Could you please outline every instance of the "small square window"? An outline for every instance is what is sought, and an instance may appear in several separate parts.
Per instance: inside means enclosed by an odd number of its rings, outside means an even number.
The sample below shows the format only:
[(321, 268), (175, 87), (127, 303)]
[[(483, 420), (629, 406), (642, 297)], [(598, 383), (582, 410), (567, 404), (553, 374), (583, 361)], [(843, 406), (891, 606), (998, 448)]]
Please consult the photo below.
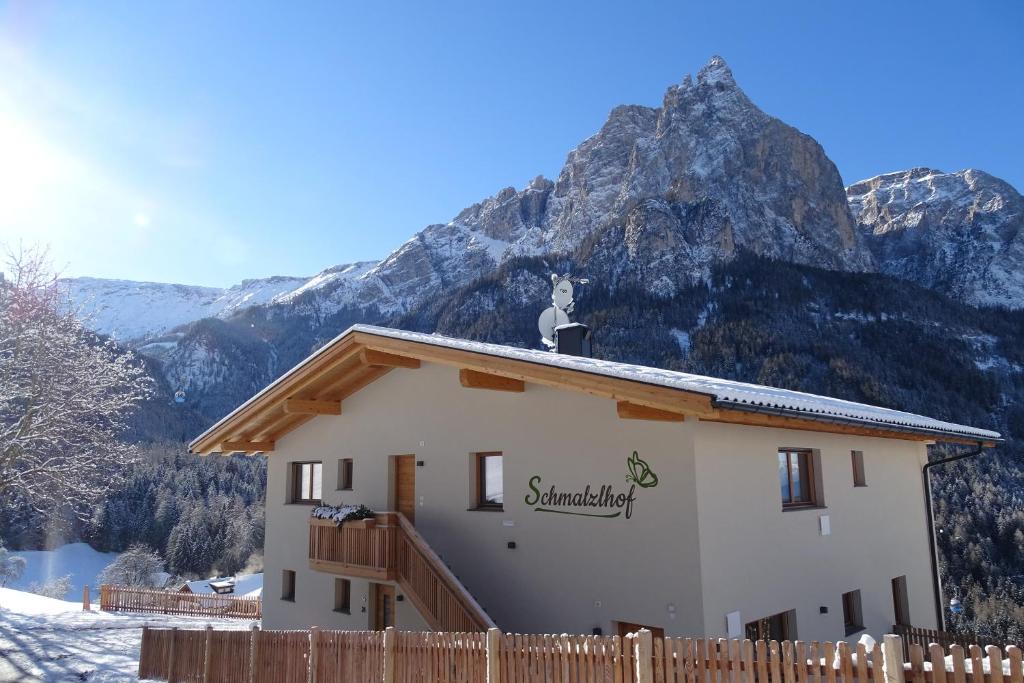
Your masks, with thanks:
[(353, 458), (345, 458), (338, 461), (338, 490), (352, 490), (353, 486)]
[(842, 600), (845, 634), (848, 636), (854, 633), (864, 630), (861, 606), (861, 594), (859, 589), (842, 594)]
[(350, 580), (342, 578), (336, 578), (334, 584), (334, 611), (347, 614), (350, 614), (351, 584)]
[(802, 507), (811, 507), (820, 505), (820, 500), (816, 478), (816, 464), (813, 451), (803, 449), (779, 449), (778, 454), (778, 472), (783, 508)]
[(290, 503), (320, 504), (322, 499), (322, 462), (301, 462), (292, 464), (292, 494)]
[(477, 498), (476, 503), (478, 508), (491, 509), (503, 509), (503, 457), (500, 452), (476, 453), (477, 481)]
[(851, 458), (853, 477), (853, 482), (855, 487), (863, 487), (867, 486), (866, 482), (864, 465), (863, 452), (861, 451), (851, 451)]
[(295, 600), (295, 593), (296, 573), (292, 570), (283, 570), (282, 583), (282, 600), (294, 602)]

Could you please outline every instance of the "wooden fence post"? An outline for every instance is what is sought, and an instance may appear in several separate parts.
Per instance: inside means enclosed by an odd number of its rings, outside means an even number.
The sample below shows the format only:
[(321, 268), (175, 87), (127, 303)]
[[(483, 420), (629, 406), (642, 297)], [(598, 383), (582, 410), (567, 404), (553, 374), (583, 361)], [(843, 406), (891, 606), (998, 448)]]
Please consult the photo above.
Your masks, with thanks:
[(384, 632), (383, 647), (383, 683), (394, 683), (395, 665), (395, 643), (396, 633), (394, 627), (387, 627)]
[(259, 633), (259, 626), (254, 623), (251, 627), (251, 631), (249, 653), (249, 683), (255, 683), (256, 671), (256, 662), (257, 640)]
[(167, 679), (169, 683), (173, 683), (174, 679), (173, 673), (175, 660), (175, 650), (176, 638), (178, 629), (175, 627), (171, 629), (170, 640), (168, 648)]
[(203, 669), (203, 683), (210, 683), (211, 679), (211, 663), (212, 655), (211, 651), (212, 647), (213, 627), (208, 624), (206, 628), (204, 648)]
[(308, 683), (316, 683), (317, 678), (318, 642), (319, 628), (316, 626), (310, 626), (310, 642), (309, 669), (307, 679)]
[(501, 633), (499, 629), (495, 628), (489, 628), (486, 634), (486, 665), (487, 672), (486, 683), (500, 683), (500, 639)]
[(152, 642), (150, 639), (148, 634), (150, 626), (144, 625), (142, 631), (142, 639), (140, 645), (139, 667), (138, 676), (141, 680), (144, 669), (144, 661), (149, 661), (144, 659), (147, 653), (146, 652), (146, 646), (147, 644), (151, 647), (150, 654), (150, 658), (153, 656), (151, 655), (152, 649)]
[(636, 683), (654, 683), (652, 663), (653, 655), (653, 641), (652, 632), (646, 629), (642, 629), (635, 635), (634, 642), (635, 649), (634, 653), (635, 661)]
[(83, 588), (83, 611), (90, 611), (91, 607), (90, 600), (90, 595), (89, 586), (86, 584)]
[(885, 683), (905, 683), (905, 672), (904, 668), (902, 639), (898, 636), (891, 634), (885, 634), (883, 640), (882, 648), (884, 677)]

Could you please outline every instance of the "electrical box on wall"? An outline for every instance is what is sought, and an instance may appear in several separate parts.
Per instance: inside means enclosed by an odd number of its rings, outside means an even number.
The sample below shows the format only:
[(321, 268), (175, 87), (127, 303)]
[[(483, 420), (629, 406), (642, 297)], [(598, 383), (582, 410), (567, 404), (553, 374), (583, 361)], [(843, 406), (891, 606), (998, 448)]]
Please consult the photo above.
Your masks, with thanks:
[(739, 611), (735, 611), (726, 614), (727, 638), (738, 638), (742, 636), (741, 627), (741, 616)]
[(830, 527), (830, 519), (829, 515), (820, 515), (819, 520), (820, 536), (827, 536), (831, 534)]

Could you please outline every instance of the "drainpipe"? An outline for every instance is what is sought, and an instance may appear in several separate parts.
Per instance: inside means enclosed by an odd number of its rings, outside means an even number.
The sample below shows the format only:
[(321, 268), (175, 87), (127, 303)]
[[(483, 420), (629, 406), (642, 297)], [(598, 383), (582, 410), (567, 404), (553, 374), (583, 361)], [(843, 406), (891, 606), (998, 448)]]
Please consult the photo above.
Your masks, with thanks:
[(928, 462), (922, 467), (922, 474), (924, 481), (925, 499), (931, 556), (931, 564), (934, 595), (939, 627), (943, 632), (947, 630), (944, 606), (942, 600), (941, 582), (939, 568), (938, 547), (936, 539), (931, 482), (929, 474), (932, 467), (980, 455), (984, 448), (984, 443), (979, 441), (976, 448), (964, 453)]

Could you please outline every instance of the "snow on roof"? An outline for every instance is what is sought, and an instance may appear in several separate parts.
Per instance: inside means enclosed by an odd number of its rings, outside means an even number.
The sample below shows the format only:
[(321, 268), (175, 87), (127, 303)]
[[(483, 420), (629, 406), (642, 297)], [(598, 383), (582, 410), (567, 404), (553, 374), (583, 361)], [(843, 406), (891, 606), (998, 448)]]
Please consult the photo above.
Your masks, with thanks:
[(338, 337), (343, 337), (351, 332), (357, 332), (574, 370), (708, 395), (716, 406), (743, 410), (764, 409), (803, 414), (813, 418), (857, 422), (880, 427), (891, 427), (987, 439), (1001, 438), (998, 432), (947, 422), (911, 413), (807, 393), (644, 366), (455, 338), (434, 334), (420, 333), (366, 325), (355, 325)]
[(233, 577), (217, 577), (186, 582), (191, 592), (197, 594), (214, 594), (214, 585), (222, 586), (234, 584), (233, 595), (238, 596), (251, 596), (256, 597), (260, 595), (262, 591), (263, 577), (262, 573), (247, 575), (240, 575)]
[(213, 425), (190, 443), (190, 448), (234, 417), (350, 334), (356, 332), (526, 362), (558, 367), (593, 374), (671, 388), (709, 396), (716, 407), (758, 412), (767, 412), (819, 420), (869, 425), (879, 429), (899, 430), (988, 441), (1001, 439), (998, 432), (939, 420), (911, 413), (813, 394), (651, 367), (449, 337), (433, 333), (424, 333), (360, 324), (356, 324), (344, 331)]

